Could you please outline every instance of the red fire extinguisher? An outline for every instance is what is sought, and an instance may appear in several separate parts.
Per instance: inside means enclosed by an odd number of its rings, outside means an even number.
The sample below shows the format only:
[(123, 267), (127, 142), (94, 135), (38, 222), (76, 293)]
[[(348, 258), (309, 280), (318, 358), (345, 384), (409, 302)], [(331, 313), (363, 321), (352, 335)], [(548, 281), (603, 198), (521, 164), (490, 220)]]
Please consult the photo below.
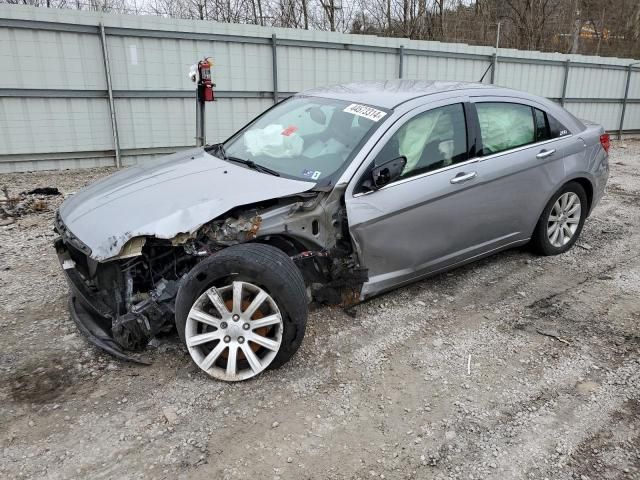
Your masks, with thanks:
[(213, 63), (211, 59), (206, 58), (203, 60), (199, 61), (197, 66), (199, 75), (198, 86), (198, 97), (201, 102), (209, 102), (215, 100), (214, 96), (213, 87), (216, 85), (212, 83), (211, 68)]

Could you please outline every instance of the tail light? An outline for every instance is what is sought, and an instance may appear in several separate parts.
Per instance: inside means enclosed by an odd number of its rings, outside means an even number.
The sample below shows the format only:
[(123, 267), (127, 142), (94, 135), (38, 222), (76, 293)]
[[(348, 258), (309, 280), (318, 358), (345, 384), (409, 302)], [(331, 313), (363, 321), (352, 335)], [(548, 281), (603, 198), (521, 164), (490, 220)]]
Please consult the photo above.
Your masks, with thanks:
[(610, 148), (610, 135), (605, 133), (600, 136), (600, 142), (602, 146), (606, 153), (608, 153)]

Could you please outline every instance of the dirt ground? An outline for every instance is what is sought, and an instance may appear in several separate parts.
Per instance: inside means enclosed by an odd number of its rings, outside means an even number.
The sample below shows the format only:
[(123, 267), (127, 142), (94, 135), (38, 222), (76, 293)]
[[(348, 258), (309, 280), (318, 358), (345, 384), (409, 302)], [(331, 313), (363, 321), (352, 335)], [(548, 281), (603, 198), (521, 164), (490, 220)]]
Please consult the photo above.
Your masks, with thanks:
[[(44, 197), (49, 207), (0, 229), (0, 478), (311, 479), (364, 478), (471, 479), (640, 479), (640, 141), (613, 144), (608, 193), (589, 220), (577, 245), (565, 255), (545, 258), (532, 255), (525, 249), (513, 250), (393, 292), (359, 305), (355, 319), (336, 308), (317, 308), (311, 315), (303, 346), (290, 363), (255, 380), (229, 385), (206, 377), (194, 365), (174, 334), (149, 351), (154, 363), (148, 367), (119, 362), (89, 345), (70, 321), (67, 309), (67, 288), (52, 247), (52, 217), (61, 197)], [(0, 175), (0, 183), (14, 193), (50, 185), (67, 194), (108, 173), (109, 169)]]

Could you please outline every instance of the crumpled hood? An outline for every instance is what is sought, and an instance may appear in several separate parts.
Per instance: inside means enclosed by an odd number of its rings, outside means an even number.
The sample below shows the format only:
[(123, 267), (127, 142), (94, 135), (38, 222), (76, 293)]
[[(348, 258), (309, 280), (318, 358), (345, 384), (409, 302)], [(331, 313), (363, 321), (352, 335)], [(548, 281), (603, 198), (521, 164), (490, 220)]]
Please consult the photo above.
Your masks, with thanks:
[(181, 233), (194, 232), (205, 223), (238, 206), (304, 192), (312, 188), (315, 183), (282, 178), (262, 173), (220, 159), (205, 152), (203, 148), (196, 148), (171, 155), (147, 167), (136, 166), (120, 171), (85, 188), (64, 201), (59, 210), (61, 219), (72, 234), (92, 250), (91, 257), (100, 261), (116, 256), (129, 239), (140, 236), (153, 236), (157, 238), (170, 239)]

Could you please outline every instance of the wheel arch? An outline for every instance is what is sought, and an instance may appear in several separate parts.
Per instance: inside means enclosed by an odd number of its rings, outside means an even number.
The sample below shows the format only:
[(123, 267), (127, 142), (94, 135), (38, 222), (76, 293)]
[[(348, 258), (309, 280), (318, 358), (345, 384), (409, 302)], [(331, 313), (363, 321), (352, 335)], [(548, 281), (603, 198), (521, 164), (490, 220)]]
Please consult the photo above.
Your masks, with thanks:
[(582, 186), (585, 191), (587, 198), (587, 215), (590, 215), (593, 202), (594, 190), (594, 186), (591, 180), (586, 177), (582, 176), (583, 177), (577, 177), (570, 180), (564, 183), (560, 188), (564, 187), (567, 184), (571, 182), (577, 182)]
[[(291, 235), (276, 234), (257, 238), (251, 242), (273, 246), (283, 252), (291, 258), (303, 252), (312, 251), (319, 251), (324, 250), (322, 246)], [(321, 267), (316, 258), (309, 258), (303, 261), (294, 261), (297, 267), (300, 271), (307, 286), (309, 286), (315, 282), (323, 283), (328, 281)]]
[(543, 213), (548, 203), (554, 195), (568, 184), (572, 182), (579, 183), (583, 188), (587, 196), (587, 216), (590, 215), (593, 203), (594, 189), (593, 181), (585, 174), (567, 178), (565, 178), (563, 182), (557, 185), (545, 199), (539, 211), (535, 221), (529, 230), (531, 238), (533, 234), (538, 221)]
[[(557, 255), (565, 252), (573, 246), (581, 232), (593, 201), (593, 187), (589, 179), (581, 176), (577, 176), (565, 180), (553, 193), (549, 198), (538, 218), (536, 225), (531, 235), (530, 244), (534, 252), (544, 255)], [(576, 192), (580, 198), (580, 207), (586, 203), (586, 208), (581, 208), (580, 214), (580, 218), (575, 230), (571, 230), (571, 235), (565, 243), (564, 240), (564, 230), (561, 244), (557, 245), (548, 238), (548, 231), (550, 219), (549, 215), (561, 196), (568, 192)], [(558, 232), (554, 232), (554, 238), (557, 237)], [(556, 216), (556, 228), (559, 220)]]
[(302, 252), (309, 250), (321, 249), (320, 245), (314, 245), (309, 242), (292, 235), (282, 234), (272, 234), (255, 238), (251, 243), (256, 243), (270, 245), (282, 251), (289, 256), (293, 256)]

